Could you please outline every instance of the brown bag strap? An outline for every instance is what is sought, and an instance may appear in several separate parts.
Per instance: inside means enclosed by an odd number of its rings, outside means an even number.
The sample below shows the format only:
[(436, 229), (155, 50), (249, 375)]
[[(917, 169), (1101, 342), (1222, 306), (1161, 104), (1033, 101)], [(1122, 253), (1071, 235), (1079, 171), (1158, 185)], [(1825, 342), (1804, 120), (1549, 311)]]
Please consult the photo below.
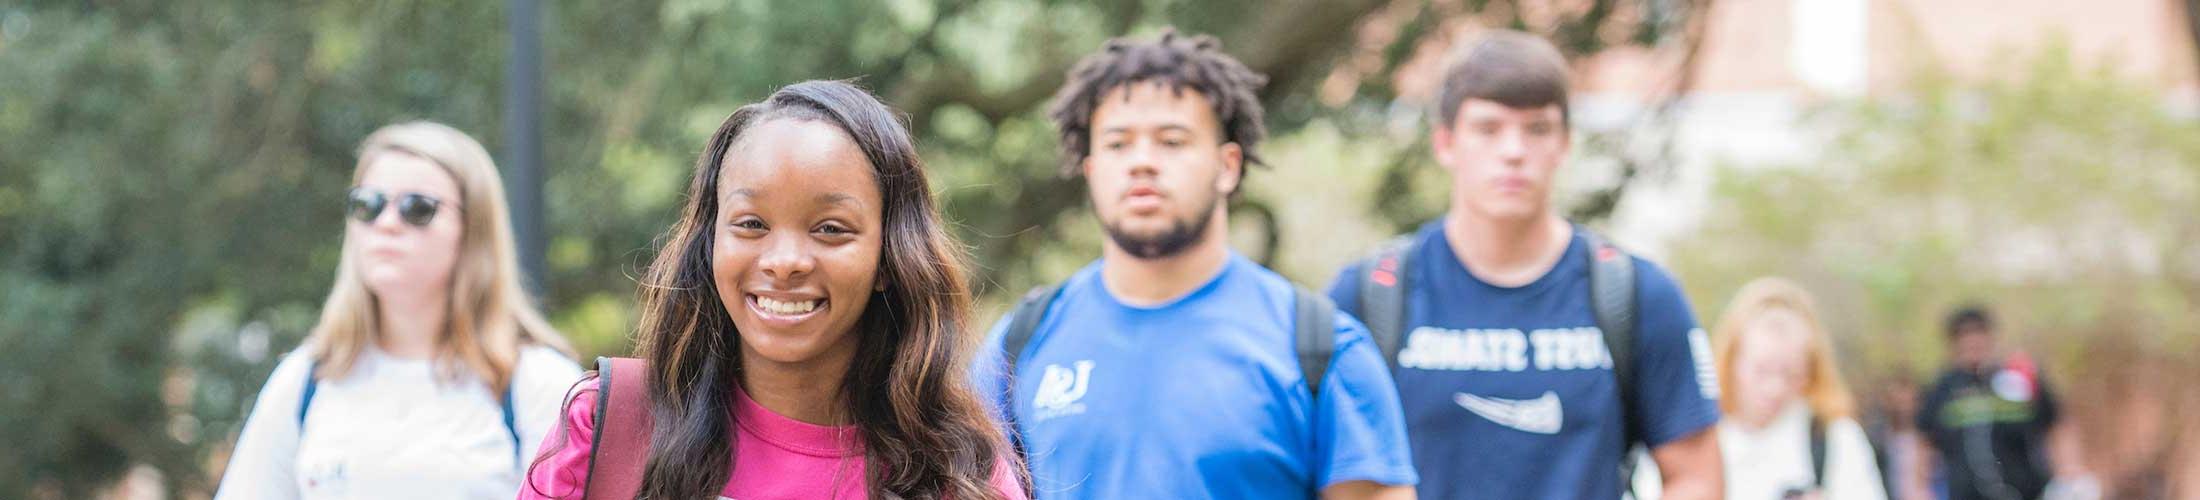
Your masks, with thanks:
[(634, 499), (639, 492), (647, 459), (653, 425), (646, 386), (648, 364), (641, 359), (598, 357), (597, 364), (599, 389), (595, 410), (596, 433), (592, 448), (585, 499)]

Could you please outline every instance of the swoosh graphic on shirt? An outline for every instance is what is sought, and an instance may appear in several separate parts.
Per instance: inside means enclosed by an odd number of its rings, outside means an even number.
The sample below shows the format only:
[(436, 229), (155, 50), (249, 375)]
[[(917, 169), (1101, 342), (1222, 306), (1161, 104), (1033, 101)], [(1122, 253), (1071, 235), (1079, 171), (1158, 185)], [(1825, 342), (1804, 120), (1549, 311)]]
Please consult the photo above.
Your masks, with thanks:
[(1519, 400), (1487, 397), (1464, 393), (1455, 393), (1454, 401), (1462, 407), (1494, 423), (1525, 432), (1550, 435), (1558, 433), (1562, 429), (1563, 417), (1562, 403), (1554, 391), (1547, 391), (1539, 397), (1529, 400)]

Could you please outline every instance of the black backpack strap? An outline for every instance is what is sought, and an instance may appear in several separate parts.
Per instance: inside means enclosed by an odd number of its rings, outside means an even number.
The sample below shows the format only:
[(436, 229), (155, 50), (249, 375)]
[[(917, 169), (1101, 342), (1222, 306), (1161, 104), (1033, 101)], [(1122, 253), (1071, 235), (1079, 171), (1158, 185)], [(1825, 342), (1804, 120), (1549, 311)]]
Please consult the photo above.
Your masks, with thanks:
[(318, 384), (318, 359), (309, 363), (307, 377), (302, 389), (301, 400), (298, 407), (296, 420), (301, 434), (310, 407), (317, 392)]
[(1334, 351), (1336, 305), (1324, 295), (1294, 286), (1295, 304), (1295, 348), (1302, 373), (1312, 396), (1318, 401), (1320, 394), (1320, 389)]
[[(1003, 376), (1012, 393), (1021, 358), (1050, 306), (1061, 290), (1062, 284), (1036, 286), (1026, 293), (1015, 309), (1011, 311), (1003, 345), (1004, 353)], [(1028, 457), (1027, 451), (1016, 425), (1012, 403), (1003, 416), (1009, 431), (1012, 446), (1020, 460)]]
[(1388, 365), (1395, 367), (1397, 355), (1402, 347), (1406, 318), (1408, 262), (1413, 244), (1413, 235), (1409, 234), (1394, 239), (1387, 243), (1372, 257), (1363, 262), (1358, 302), (1359, 316), (1368, 328), (1371, 337)]
[(1061, 288), (1060, 284), (1037, 286), (1026, 293), (1018, 305), (1012, 312), (1004, 339), (1005, 358), (1007, 365), (1004, 372), (1013, 380), (1019, 361), (1054, 299), (1058, 296)]
[(1602, 334), (1613, 363), (1612, 369), (1621, 398), (1628, 443), (1639, 442), (1640, 436), (1632, 417), (1638, 414), (1635, 390), (1635, 368), (1636, 282), (1632, 258), (1626, 253), (1594, 233), (1577, 226), (1576, 232), (1583, 236), (1590, 253), (1590, 269), (1591, 303), (1596, 323)]
[(1592, 312), (1612, 361), (1612, 371), (1621, 402), (1622, 430), (1622, 451), (1620, 476), (1622, 491), (1632, 492), (1635, 458), (1633, 450), (1643, 441), (1641, 425), (1634, 419), (1642, 414), (1637, 407), (1635, 375), (1634, 329), (1636, 325), (1636, 282), (1632, 257), (1586, 227), (1574, 225), (1575, 233), (1582, 237), (1588, 252)]
[(1814, 416), (1811, 421), (1809, 438), (1810, 454), (1813, 475), (1813, 485), (1822, 490), (1826, 484), (1827, 460), (1827, 432), (1826, 423)]

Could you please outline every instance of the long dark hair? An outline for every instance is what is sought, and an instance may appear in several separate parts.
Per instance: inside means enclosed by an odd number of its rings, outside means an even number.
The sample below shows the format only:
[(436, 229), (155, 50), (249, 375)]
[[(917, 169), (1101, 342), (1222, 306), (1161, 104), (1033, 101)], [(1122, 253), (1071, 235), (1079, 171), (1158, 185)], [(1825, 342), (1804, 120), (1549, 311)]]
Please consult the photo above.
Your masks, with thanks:
[(971, 298), (959, 246), (944, 229), (911, 138), (899, 115), (866, 91), (842, 81), (810, 81), (784, 87), (764, 101), (739, 108), (718, 129), (696, 163), (687, 203), (644, 279), (636, 353), (651, 363), (648, 384), (654, 427), (641, 489), (642, 499), (714, 498), (729, 479), (732, 459), (731, 406), (741, 371), (737, 331), (716, 290), (710, 265), (721, 166), (730, 147), (747, 129), (778, 118), (829, 123), (845, 131), (870, 162), (884, 202), (884, 233), (880, 275), (888, 287), (871, 297), (857, 325), (858, 346), (838, 396), (862, 434), (869, 495), (878, 498), (998, 499), (989, 481), (1007, 445), (967, 382)]

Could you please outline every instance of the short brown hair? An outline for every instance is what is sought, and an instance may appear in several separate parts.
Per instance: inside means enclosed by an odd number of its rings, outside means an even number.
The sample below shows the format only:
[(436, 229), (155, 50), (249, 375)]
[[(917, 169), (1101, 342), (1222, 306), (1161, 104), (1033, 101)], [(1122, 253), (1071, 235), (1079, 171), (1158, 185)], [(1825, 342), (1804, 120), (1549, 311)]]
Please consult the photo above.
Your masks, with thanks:
[(1529, 109), (1556, 104), (1561, 112), (1561, 124), (1570, 128), (1568, 97), (1570, 83), (1570, 71), (1562, 54), (1547, 40), (1531, 34), (1509, 30), (1499, 30), (1486, 33), (1459, 47), (1446, 65), (1434, 122), (1446, 127), (1452, 126), (1459, 109), (1468, 98), (1490, 100), (1512, 108)]
[(1047, 113), (1058, 129), (1065, 175), (1077, 172), (1091, 149), (1091, 116), (1103, 96), (1119, 87), (1146, 82), (1163, 84), (1178, 92), (1190, 88), (1207, 96), (1220, 128), (1222, 142), (1238, 144), (1248, 165), (1265, 164), (1256, 152), (1257, 144), (1264, 138), (1263, 109), (1256, 93), (1268, 79), (1222, 51), (1220, 42), (1209, 35), (1184, 36), (1169, 27), (1156, 39), (1147, 41), (1123, 37), (1109, 39), (1099, 52), (1084, 57), (1067, 75), (1067, 80), (1056, 95)]
[(1983, 305), (1974, 303), (1961, 306), (1951, 312), (1946, 321), (1945, 331), (1947, 338), (1951, 341), (1966, 333), (1993, 333), (1995, 325), (1991, 312)]

